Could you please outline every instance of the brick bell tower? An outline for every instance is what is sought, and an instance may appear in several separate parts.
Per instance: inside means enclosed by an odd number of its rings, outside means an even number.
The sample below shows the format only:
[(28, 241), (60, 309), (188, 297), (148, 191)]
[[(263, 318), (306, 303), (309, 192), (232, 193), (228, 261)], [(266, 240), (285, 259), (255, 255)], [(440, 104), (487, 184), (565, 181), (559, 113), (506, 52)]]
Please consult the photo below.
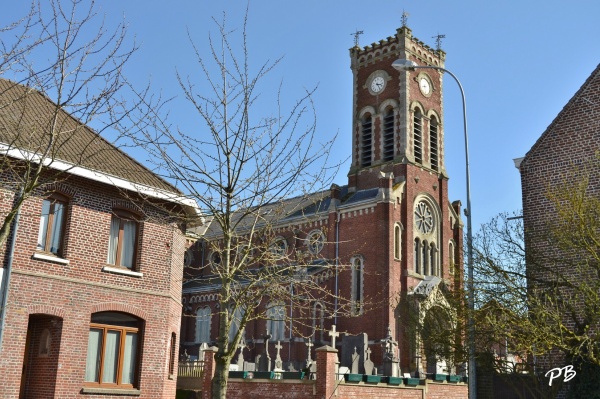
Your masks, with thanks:
[(416, 72), (398, 72), (391, 65), (397, 59), (414, 60), (417, 64), (444, 67), (445, 51), (433, 49), (412, 36), (412, 32), (406, 25), (396, 30), (396, 35), (363, 48), (356, 46), (350, 49), (351, 67), (353, 74), (353, 122), (352, 163), (349, 175), (349, 185), (359, 190), (377, 186), (379, 171), (394, 172), (395, 176), (407, 176), (409, 170), (415, 168), (445, 178), (443, 135), (442, 75), (438, 70), (429, 69)]
[[(462, 246), (462, 223), (460, 219), (460, 202), (451, 203), (448, 199), (448, 177), (445, 169), (442, 73), (434, 69), (419, 69), (408, 72), (399, 72), (391, 66), (396, 59), (408, 59), (420, 65), (444, 67), (446, 52), (428, 46), (413, 36), (411, 31), (404, 23), (393, 36), (364, 47), (356, 45), (350, 49), (351, 67), (353, 75), (352, 146), (352, 162), (348, 177), (348, 191), (358, 193), (377, 188), (389, 187), (389, 199), (377, 203), (376, 222), (384, 232), (380, 241), (385, 243), (373, 257), (374, 275), (385, 276), (388, 298), (397, 298), (398, 302), (390, 301), (387, 312), (378, 319), (381, 324), (389, 323), (393, 335), (398, 341), (400, 352), (400, 366), (403, 372), (420, 373), (425, 372), (456, 373), (460, 365), (454, 364), (451, 359), (440, 361), (427, 346), (427, 325), (452, 326), (449, 296), (460, 280), (461, 271), (460, 250)], [(416, 328), (410, 326), (416, 323), (422, 327)], [(370, 279), (366, 276), (365, 287)]]

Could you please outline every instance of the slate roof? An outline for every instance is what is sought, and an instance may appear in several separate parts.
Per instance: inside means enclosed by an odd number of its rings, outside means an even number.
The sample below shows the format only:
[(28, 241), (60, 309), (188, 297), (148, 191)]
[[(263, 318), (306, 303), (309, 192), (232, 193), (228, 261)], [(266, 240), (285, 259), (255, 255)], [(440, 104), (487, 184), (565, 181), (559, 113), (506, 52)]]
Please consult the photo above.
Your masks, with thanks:
[[(57, 114), (58, 138), (50, 153), (51, 159), (79, 166), (111, 176), (180, 195), (180, 191), (107, 141), (97, 133), (65, 111), (60, 109)], [(50, 132), (50, 124), (58, 107), (52, 101), (37, 91), (19, 84), (0, 78), (0, 143), (13, 148), (39, 153), (47, 146)]]
[[(294, 223), (295, 220), (313, 217), (328, 211), (331, 201), (330, 190), (324, 190), (264, 205), (257, 209), (254, 213), (250, 209), (248, 212), (252, 214), (248, 217), (237, 211), (233, 216), (233, 223), (237, 223), (241, 219), (236, 230), (242, 233), (245, 227), (254, 225), (255, 218), (263, 219), (264, 223), (272, 223), (275, 227), (279, 224)], [(340, 187), (340, 194), (341, 202), (338, 208), (348, 207), (363, 202), (374, 201), (377, 197), (379, 192), (379, 188), (375, 188), (354, 192), (350, 192), (347, 185)], [(209, 240), (217, 238), (221, 235), (221, 231), (220, 226), (216, 223), (212, 222), (212, 218), (208, 216), (207, 221), (211, 226), (204, 226), (204, 235), (200, 231), (196, 231), (197, 234), (202, 235)]]

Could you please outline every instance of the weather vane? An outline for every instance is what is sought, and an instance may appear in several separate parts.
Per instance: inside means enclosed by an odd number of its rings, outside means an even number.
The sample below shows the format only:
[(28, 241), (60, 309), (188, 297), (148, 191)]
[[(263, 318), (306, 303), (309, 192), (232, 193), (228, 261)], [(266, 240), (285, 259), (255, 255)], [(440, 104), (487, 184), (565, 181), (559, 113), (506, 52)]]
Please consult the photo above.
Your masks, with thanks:
[(354, 44), (357, 48), (359, 45), (359, 36), (364, 33), (364, 31), (356, 29), (357, 30), (353, 33), (350, 34), (354, 36)]
[(402, 16), (401, 19), (402, 23), (402, 27), (406, 27), (407, 25), (407, 24), (409, 13), (403, 10)]
[(431, 37), (436, 39), (436, 48), (437, 50), (441, 50), (442, 39), (445, 38), (445, 35), (439, 34), (440, 33), (436, 34), (438, 35)]

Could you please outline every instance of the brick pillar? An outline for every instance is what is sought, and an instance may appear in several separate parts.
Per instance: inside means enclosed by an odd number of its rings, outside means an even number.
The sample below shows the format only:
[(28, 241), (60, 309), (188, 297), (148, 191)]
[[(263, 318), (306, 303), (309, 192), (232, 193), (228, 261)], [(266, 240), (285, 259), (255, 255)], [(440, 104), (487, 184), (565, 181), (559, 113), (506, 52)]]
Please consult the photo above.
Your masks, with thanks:
[(212, 396), (212, 380), (215, 372), (216, 366), (214, 359), (214, 355), (218, 349), (213, 346), (204, 351), (203, 379), (202, 388), (202, 399), (210, 399)]
[(336, 369), (337, 355), (338, 351), (330, 346), (323, 346), (323, 347), (316, 349), (317, 372), (316, 373), (316, 399), (328, 399), (333, 397), (335, 393), (337, 381)]

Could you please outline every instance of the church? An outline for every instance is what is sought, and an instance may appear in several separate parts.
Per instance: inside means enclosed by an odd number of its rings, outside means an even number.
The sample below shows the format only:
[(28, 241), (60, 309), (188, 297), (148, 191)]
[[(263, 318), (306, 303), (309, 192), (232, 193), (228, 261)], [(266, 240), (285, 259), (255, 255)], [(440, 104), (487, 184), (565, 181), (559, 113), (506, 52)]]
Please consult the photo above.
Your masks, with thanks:
[[(345, 337), (362, 337), (364, 344), (357, 352), (360, 357), (368, 356), (380, 368), (385, 352), (380, 343), (387, 337), (394, 345), (393, 354), (401, 373), (422, 376), (426, 373), (457, 374), (464, 372), (463, 363), (442, 357), (428, 345), (427, 332), (441, 328), (450, 331), (457, 324), (451, 298), (460, 289), (463, 273), (461, 204), (448, 198), (448, 176), (445, 168), (443, 86), (443, 73), (435, 69), (418, 69), (414, 71), (398, 71), (391, 66), (397, 59), (410, 60), (421, 66), (444, 67), (446, 53), (439, 48), (432, 48), (413, 36), (411, 29), (404, 24), (393, 35), (362, 48), (357, 44), (349, 50), (353, 92), (352, 111), (352, 128), (342, 139), (352, 141), (351, 164), (346, 185), (332, 185), (331, 190), (311, 194), (308, 199), (295, 199), (294, 211), (282, 217), (276, 226), (278, 251), (307, 251), (329, 268), (319, 276), (322, 285), (350, 303), (350, 311), (343, 313), (323, 302), (300, 303), (293, 300), (269, 309), (265, 320), (252, 320), (246, 325), (243, 358), (251, 363), (264, 349), (262, 336), (268, 331), (272, 343), (278, 341), (285, 366), (302, 364), (307, 358), (306, 338), (310, 338), (315, 347), (333, 344), (328, 333), (334, 324), (341, 337), (336, 341), (342, 367), (353, 349), (343, 343)], [(211, 278), (210, 263), (219, 261), (219, 256), (205, 244), (219, 239), (219, 234), (207, 226), (187, 252), (183, 289), (183, 310), (181, 336), (181, 354), (198, 357), (200, 344), (214, 344), (218, 329), (219, 305), (217, 299), (218, 284)], [(311, 312), (313, 321), (303, 326), (294, 326), (294, 316), (300, 307)]]

